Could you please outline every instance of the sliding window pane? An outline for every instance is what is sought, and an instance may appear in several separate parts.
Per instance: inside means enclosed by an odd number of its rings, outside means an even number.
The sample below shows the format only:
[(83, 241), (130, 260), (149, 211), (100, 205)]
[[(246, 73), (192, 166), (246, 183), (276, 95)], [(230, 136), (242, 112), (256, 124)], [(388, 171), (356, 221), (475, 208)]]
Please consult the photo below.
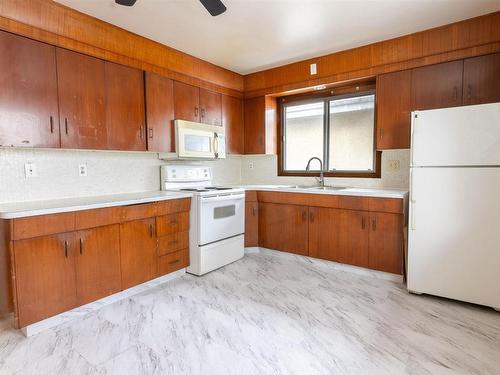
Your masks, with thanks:
[(374, 95), (371, 94), (362, 96), (331, 100), (329, 118), (330, 122), (329, 137), (329, 169), (340, 171), (372, 171), (374, 167)]
[[(285, 153), (284, 162), (284, 169), (291, 171), (305, 170), (308, 160), (314, 156), (323, 159), (324, 108), (324, 101), (298, 105), (290, 105), (285, 107), (285, 124), (284, 128), (285, 142), (284, 149)], [(310, 168), (316, 170), (316, 164)]]

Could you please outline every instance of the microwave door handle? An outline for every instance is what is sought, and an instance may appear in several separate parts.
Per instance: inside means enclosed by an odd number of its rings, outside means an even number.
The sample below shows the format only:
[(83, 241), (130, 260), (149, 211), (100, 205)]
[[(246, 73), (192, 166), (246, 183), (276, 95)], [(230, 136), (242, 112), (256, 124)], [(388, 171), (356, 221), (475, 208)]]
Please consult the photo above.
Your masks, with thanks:
[(218, 134), (216, 133), (214, 133), (214, 152), (215, 158), (218, 158), (219, 150), (219, 145)]

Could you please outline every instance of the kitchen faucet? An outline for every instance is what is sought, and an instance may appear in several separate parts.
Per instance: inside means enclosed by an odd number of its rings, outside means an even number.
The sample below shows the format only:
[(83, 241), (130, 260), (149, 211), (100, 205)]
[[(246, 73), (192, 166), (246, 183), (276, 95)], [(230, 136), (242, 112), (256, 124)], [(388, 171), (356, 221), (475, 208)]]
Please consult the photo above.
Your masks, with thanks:
[(310, 169), (310, 165), (311, 161), (315, 159), (319, 161), (320, 165), (320, 176), (318, 181), (320, 185), (321, 188), (324, 188), (324, 176), (323, 167), (323, 163), (321, 159), (317, 157), (312, 157), (307, 161), (306, 171), (309, 171)]

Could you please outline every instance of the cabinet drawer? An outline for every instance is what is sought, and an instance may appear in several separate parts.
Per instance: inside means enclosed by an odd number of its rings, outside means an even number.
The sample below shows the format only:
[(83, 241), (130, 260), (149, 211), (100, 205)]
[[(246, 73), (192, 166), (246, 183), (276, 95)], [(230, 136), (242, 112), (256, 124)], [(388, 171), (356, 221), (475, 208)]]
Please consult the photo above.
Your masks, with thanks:
[(186, 212), (179, 213), (161, 216), (156, 218), (156, 226), (157, 236), (159, 237), (178, 232), (187, 231), (189, 228), (189, 214), (190, 213)]
[(184, 249), (173, 253), (158, 257), (158, 277), (175, 271), (187, 267), (189, 264), (189, 258), (188, 249)]
[(79, 211), (75, 213), (75, 230), (98, 227), (119, 223), (121, 221), (122, 209), (121, 207), (111, 207), (107, 208), (104, 208)]
[(338, 199), (339, 208), (343, 209), (358, 210), (368, 210), (369, 206), (369, 200), (367, 197), (357, 196), (339, 196)]
[(73, 231), (75, 227), (75, 212), (63, 213), (37, 216), (20, 218), (14, 219), (13, 226), (13, 239), (16, 240), (41, 236), (65, 232)]
[(399, 213), (404, 213), (403, 206), (403, 199), (395, 198), (369, 198), (369, 210), (378, 212)]
[(161, 237), (158, 238), (158, 255), (160, 256), (164, 255), (189, 247), (189, 234), (188, 230), (183, 232), (180, 232)]
[(125, 206), (123, 208), (122, 221), (129, 221), (142, 219), (156, 216), (157, 208), (157, 203), (148, 203), (146, 204), (141, 204)]
[(246, 193), (245, 191), (245, 196), (246, 202), (256, 202), (257, 200), (257, 192), (255, 191), (247, 191)]
[(157, 216), (172, 214), (170, 213), (190, 211), (191, 198), (184, 198), (182, 199), (177, 199), (173, 200), (161, 201), (157, 203)]

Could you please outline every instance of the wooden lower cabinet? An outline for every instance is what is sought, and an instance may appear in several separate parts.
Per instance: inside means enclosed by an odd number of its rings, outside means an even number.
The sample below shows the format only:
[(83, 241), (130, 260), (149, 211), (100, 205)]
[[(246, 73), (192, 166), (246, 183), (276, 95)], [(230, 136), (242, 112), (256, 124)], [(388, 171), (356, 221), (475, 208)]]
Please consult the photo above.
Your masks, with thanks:
[(287, 204), (259, 203), (259, 221), (258, 225), (259, 237), (259, 245), (263, 247), (304, 255), (308, 255), (308, 207), (304, 206)]
[(157, 262), (157, 241), (155, 233), (155, 217), (137, 220), (120, 224), (121, 271), (122, 287), (124, 289), (128, 288), (152, 279), (156, 276)]
[(389, 213), (370, 212), (369, 248), (368, 263), (369, 268), (392, 273), (399, 274), (403, 274), (403, 219), (402, 215)]
[(76, 268), (77, 303), (81, 305), (88, 303), (120, 291), (121, 287), (120, 248), (120, 236), (119, 224), (115, 224), (76, 232), (75, 260)]
[(72, 233), (66, 233), (14, 241), (15, 287), (17, 299), (17, 324), (21, 327), (76, 307), (77, 303), (75, 268), (75, 260), (74, 237)]
[(259, 220), (259, 203), (255, 201), (256, 202), (246, 202), (245, 207), (245, 247), (254, 247), (258, 246), (259, 238), (258, 230)]
[(347, 210), (329, 208), (309, 207), (309, 255), (315, 257), (339, 262), (364, 267), (368, 267), (368, 213), (363, 211)]

